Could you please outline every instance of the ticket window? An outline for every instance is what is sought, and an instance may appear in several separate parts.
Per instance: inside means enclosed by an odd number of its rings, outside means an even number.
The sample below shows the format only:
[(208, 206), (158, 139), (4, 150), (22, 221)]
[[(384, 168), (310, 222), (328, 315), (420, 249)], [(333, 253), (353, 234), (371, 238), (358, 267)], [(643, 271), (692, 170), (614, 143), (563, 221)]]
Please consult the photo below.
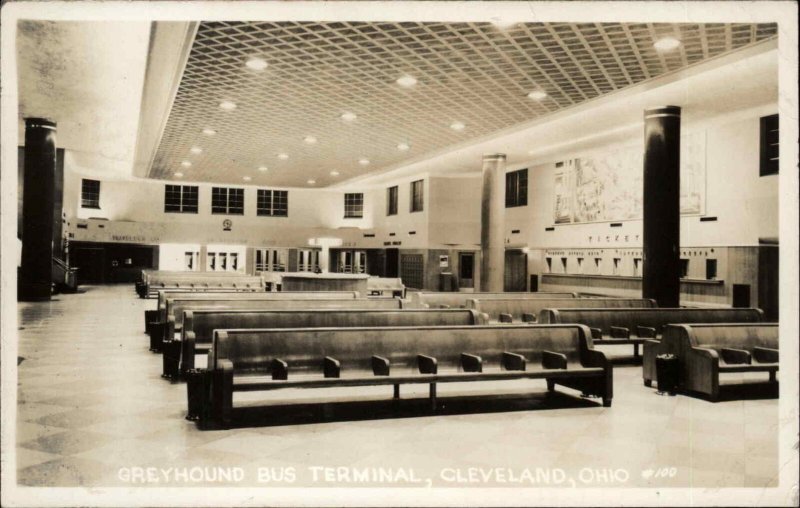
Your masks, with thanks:
[[(190, 271), (199, 271), (199, 252), (195, 251), (186, 251), (184, 257), (184, 266), (185, 270)], [(130, 260), (126, 260), (125, 264), (128, 265)]]
[(319, 272), (319, 259), (320, 251), (313, 249), (302, 249), (298, 251), (298, 271), (305, 272)]
[(366, 251), (353, 251), (347, 250), (342, 252), (340, 256), (339, 271), (341, 273), (366, 273), (367, 262), (366, 261)]
[(288, 251), (285, 249), (255, 249), (255, 268), (256, 272), (284, 272), (287, 268)]

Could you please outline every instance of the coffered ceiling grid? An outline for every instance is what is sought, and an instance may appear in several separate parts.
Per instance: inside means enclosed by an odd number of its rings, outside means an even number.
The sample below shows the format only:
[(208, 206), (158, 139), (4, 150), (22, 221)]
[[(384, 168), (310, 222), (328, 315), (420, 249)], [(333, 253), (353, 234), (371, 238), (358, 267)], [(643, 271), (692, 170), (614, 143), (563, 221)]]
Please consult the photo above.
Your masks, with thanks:
[[(245, 176), (252, 178), (249, 183), (268, 186), (306, 186), (310, 178), (318, 188), (460, 144), (775, 36), (775, 24), (526, 23), (500, 28), (490, 23), (254, 22), (205, 22), (200, 25), (149, 176), (174, 180), (177, 171), (187, 180), (242, 184)], [(667, 35), (682, 41), (679, 47), (669, 52), (657, 52), (652, 43)], [(267, 61), (268, 67), (259, 73), (244, 65), (255, 56)], [(395, 82), (406, 73), (418, 79), (417, 84), (406, 89)], [(340, 117), (345, 110), (357, 114), (357, 120), (345, 123)], [(218, 107), (221, 101), (232, 101), (237, 107), (229, 112)], [(538, 101), (526, 96), (535, 89), (548, 94)], [(449, 127), (455, 121), (467, 126), (460, 132)], [(396, 147), (405, 142), (412, 148), (403, 152)], [(213, 129), (217, 135), (204, 135), (202, 129)], [(314, 144), (303, 142), (308, 135), (317, 139)], [(190, 153), (191, 147), (200, 147), (202, 153)], [(368, 165), (358, 164), (363, 157), (370, 161)]]

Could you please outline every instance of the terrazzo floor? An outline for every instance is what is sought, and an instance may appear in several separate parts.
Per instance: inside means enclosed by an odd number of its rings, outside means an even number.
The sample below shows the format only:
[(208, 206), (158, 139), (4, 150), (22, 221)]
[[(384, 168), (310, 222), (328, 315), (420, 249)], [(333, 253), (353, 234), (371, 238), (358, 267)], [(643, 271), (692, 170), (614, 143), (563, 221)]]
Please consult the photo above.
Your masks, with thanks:
[(17, 483), (22, 486), (163, 486), (200, 487), (237, 485), (283, 487), (368, 486), (511, 487), (515, 486), (640, 487), (769, 487), (778, 484), (778, 401), (771, 392), (713, 403), (689, 396), (660, 396), (642, 384), (640, 366), (616, 366), (613, 408), (603, 408), (599, 400), (580, 398), (579, 393), (559, 386), (557, 395), (547, 395), (544, 382), (527, 380), (439, 385), (440, 409), (435, 415), (427, 411), (427, 386), (404, 387), (403, 400), (393, 406), (387, 387), (279, 391), (267, 394), (249, 393), (235, 399), (237, 425), (232, 429), (202, 431), (186, 419), (186, 385), (161, 379), (161, 357), (150, 352), (143, 328), (143, 310), (155, 307), (155, 300), (138, 300), (131, 285), (85, 286), (85, 293), (55, 296), (51, 303), (19, 303), (19, 364), (16, 448)]

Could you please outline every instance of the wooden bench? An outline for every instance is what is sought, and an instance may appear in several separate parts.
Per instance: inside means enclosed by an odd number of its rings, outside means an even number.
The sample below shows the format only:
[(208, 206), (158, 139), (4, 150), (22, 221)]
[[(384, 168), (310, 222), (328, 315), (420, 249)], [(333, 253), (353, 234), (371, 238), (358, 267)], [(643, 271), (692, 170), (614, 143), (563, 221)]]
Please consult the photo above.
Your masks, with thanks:
[(571, 298), (549, 299), (540, 298), (538, 299), (519, 299), (469, 300), (468, 307), (487, 314), (490, 322), (510, 323), (515, 322), (525, 322), (532, 323), (538, 321), (538, 317), (543, 309), (552, 308), (640, 308), (652, 308), (658, 305), (651, 299), (601, 298)]
[[(184, 311), (197, 309), (218, 310), (231, 310), (235, 309), (248, 310), (329, 309), (360, 309), (393, 310), (403, 309), (401, 299), (347, 299), (343, 300), (329, 299), (300, 299), (296, 300), (278, 299), (248, 300), (234, 299), (198, 300), (186, 300), (177, 298), (167, 301), (167, 320), (161, 328), (162, 335), (155, 340), (151, 338), (151, 350), (160, 351), (163, 341), (173, 339), (176, 332), (180, 332), (182, 328)], [(155, 342), (155, 348), (152, 347)]]
[[(176, 298), (199, 300), (216, 300), (223, 294), (225, 299), (257, 300), (288, 299), (296, 300), (301, 299), (356, 299), (361, 298), (360, 293), (353, 291), (307, 292), (267, 292), (249, 293), (231, 292), (224, 290), (210, 290), (199, 292), (186, 292), (171, 290), (159, 290), (157, 307), (155, 311), (145, 310), (146, 333), (152, 336), (152, 330), (156, 328), (161, 331), (157, 337), (163, 336), (163, 325), (167, 320), (167, 301)], [(158, 322), (162, 325), (157, 326)]]
[(403, 298), (406, 298), (405, 286), (400, 278), (394, 278), (376, 277), (372, 276), (367, 279), (367, 289), (370, 296), (387, 296)]
[(548, 390), (553, 391), (557, 383), (602, 398), (604, 406), (610, 407), (613, 394), (613, 369), (602, 352), (594, 350), (588, 328), (578, 325), (510, 326), (474, 326), (221, 330), (215, 330), (208, 364), (211, 372), (210, 405), (212, 417), (225, 426), (231, 424), (234, 392), (265, 391), (288, 388), (320, 388), (348, 386), (393, 385), (395, 398), (399, 398), (400, 384), (429, 384), (431, 407), (436, 409), (436, 384), (449, 382), (490, 381), (529, 378), (546, 379)]
[(779, 368), (779, 328), (777, 323), (729, 323), (725, 324), (676, 324), (666, 325), (661, 341), (649, 341), (645, 343), (645, 366), (643, 373), (645, 385), (649, 386), (656, 377), (655, 368), (655, 358), (657, 354), (670, 353), (677, 356), (680, 370), (679, 389), (688, 392), (698, 392), (706, 395), (713, 401), (719, 400), (720, 390), (720, 378), (722, 374), (750, 372), (765, 372), (769, 374), (769, 382), (773, 383), (777, 382), (776, 375)]
[(556, 324), (577, 323), (587, 325), (592, 332), (595, 345), (633, 345), (635, 358), (639, 359), (639, 348), (646, 340), (659, 338), (664, 326), (670, 323), (714, 323), (761, 322), (764, 314), (757, 308), (727, 308), (709, 309), (687, 308), (658, 308), (654, 309), (642, 308), (635, 309), (603, 308), (553, 308), (540, 311), (539, 322)]
[(144, 279), (137, 289), (141, 297), (147, 298), (156, 297), (158, 291), (164, 289), (182, 289), (187, 291), (202, 290), (210, 288), (223, 288), (241, 291), (263, 291), (265, 286), (261, 277), (227, 272), (154, 272), (143, 275)]
[(477, 325), (486, 324), (483, 316), (475, 311), (463, 309), (435, 310), (422, 309), (400, 310), (328, 309), (296, 310), (184, 310), (183, 325), (180, 339), (165, 340), (163, 349), (164, 359), (164, 377), (175, 379), (188, 370), (195, 367), (195, 354), (207, 354), (211, 346), (214, 329), (287, 328), (348, 327), (411, 326), (436, 326)]
[(528, 293), (522, 292), (517, 293), (509, 292), (471, 292), (412, 292), (410, 299), (411, 305), (416, 308), (467, 308), (468, 300), (473, 299), (481, 299), (485, 300), (496, 299), (521, 299), (544, 298), (574, 298), (576, 293), (564, 292), (532, 292)]

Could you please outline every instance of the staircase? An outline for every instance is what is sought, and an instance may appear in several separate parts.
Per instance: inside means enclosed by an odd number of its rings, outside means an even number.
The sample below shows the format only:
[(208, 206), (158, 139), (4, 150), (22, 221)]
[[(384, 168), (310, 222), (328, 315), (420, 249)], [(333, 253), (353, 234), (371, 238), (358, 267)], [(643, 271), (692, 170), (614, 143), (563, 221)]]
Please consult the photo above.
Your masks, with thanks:
[(72, 293), (77, 292), (78, 288), (77, 269), (69, 266), (62, 260), (57, 258), (53, 258), (52, 269), (52, 280), (54, 288), (54, 292), (59, 293)]

